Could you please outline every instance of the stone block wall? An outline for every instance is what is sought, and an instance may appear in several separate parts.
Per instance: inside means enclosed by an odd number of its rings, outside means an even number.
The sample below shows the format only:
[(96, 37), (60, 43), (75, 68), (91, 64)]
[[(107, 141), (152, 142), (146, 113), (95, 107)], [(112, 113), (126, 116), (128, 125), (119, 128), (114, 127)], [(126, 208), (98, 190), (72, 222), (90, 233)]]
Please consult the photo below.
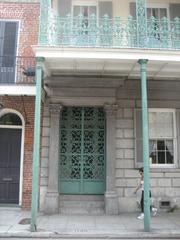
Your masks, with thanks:
[(8, 2), (1, 1), (0, 4), (0, 20), (10, 20), (10, 19), (19, 21), (19, 32), (18, 49), (17, 56), (31, 57), (35, 55), (34, 54), (31, 47), (32, 45), (36, 45), (38, 41), (39, 18), (40, 10), (40, 4), (37, 2), (22, 2), (17, 0), (13, 2), (8, 1)]
[[(139, 177), (138, 170), (135, 163), (135, 140), (134, 135), (135, 131), (134, 126), (134, 108), (141, 107), (140, 103), (139, 92), (139, 88), (136, 84), (135, 89), (132, 89), (131, 96), (126, 95), (126, 97), (130, 99), (134, 98), (133, 100), (121, 99), (119, 98), (118, 102), (118, 106), (116, 126), (116, 188), (119, 198), (119, 212), (129, 212), (138, 210), (138, 205), (137, 203), (140, 199), (140, 192), (136, 195), (132, 194), (139, 181)], [(177, 159), (176, 167), (172, 168), (150, 168), (150, 183), (152, 194), (152, 204), (163, 210), (161, 207), (161, 202), (170, 202), (170, 208), (175, 206), (180, 207), (180, 172), (179, 159)], [(170, 99), (172, 94), (168, 95), (169, 100), (163, 101), (161, 99), (161, 94), (159, 91), (159, 99), (157, 100), (153, 99), (153, 94), (151, 98), (148, 103), (150, 108), (172, 108), (177, 109), (180, 105), (179, 99), (175, 100), (176, 101)], [(121, 89), (121, 94), (127, 90), (125, 89)], [(173, 84), (171, 84), (171, 89), (173, 92)], [(159, 86), (158, 83), (156, 88), (158, 89)]]
[[(116, 120), (116, 175), (115, 184), (119, 202), (119, 212), (129, 212), (138, 211), (138, 207), (137, 202), (140, 198), (140, 192), (135, 196), (133, 192), (139, 181), (139, 175), (137, 167), (135, 163), (135, 140), (134, 117), (134, 108), (141, 108), (140, 85), (140, 81), (136, 80), (128, 80), (118, 89), (115, 103), (118, 105)], [(170, 201), (172, 208), (175, 204), (180, 207), (180, 159), (177, 159), (177, 165), (173, 168), (150, 168), (150, 179), (153, 204), (159, 208), (161, 201)], [(148, 106), (151, 108), (165, 108), (180, 109), (180, 95), (176, 96), (174, 95), (180, 88), (179, 82), (165, 80), (167, 81), (149, 81), (148, 90)], [(44, 198), (47, 187), (48, 161), (49, 148), (48, 144), (49, 140), (49, 129), (50, 119), (48, 109), (46, 106), (43, 121), (43, 135), (41, 176), (41, 208), (43, 211)], [(166, 99), (163, 99), (165, 92), (167, 96)], [(153, 91), (155, 91), (156, 95), (153, 95)], [(57, 91), (57, 96), (58, 94), (58, 88)]]
[(47, 105), (44, 105), (43, 113), (42, 126), (42, 135), (41, 154), (41, 160), (40, 179), (40, 211), (43, 211), (44, 209), (45, 199), (45, 195), (47, 190), (48, 180), (48, 175), (49, 157), (49, 150), (50, 132), (50, 116), (49, 109)]
[[(136, 195), (133, 194), (133, 192), (138, 183), (139, 179), (138, 168), (137, 170), (135, 162), (134, 133), (134, 105), (131, 101), (131, 108), (127, 108), (128, 101), (122, 100), (120, 103), (117, 113), (116, 136), (116, 188), (119, 198), (119, 212), (129, 212), (138, 210), (138, 205), (137, 203), (140, 199), (140, 192)], [(150, 168), (150, 180), (152, 195), (152, 203), (159, 208), (161, 201), (170, 201), (170, 208), (176, 205), (180, 207), (180, 169), (176, 168), (169, 168), (164, 169), (160, 168)]]
[[(133, 192), (139, 181), (139, 177), (138, 170), (135, 163), (134, 132), (134, 110), (136, 103), (134, 100), (122, 100), (118, 102), (118, 105), (116, 127), (116, 190), (118, 194), (119, 200), (119, 212), (131, 212), (138, 211), (138, 205), (137, 203), (140, 199), (140, 191), (135, 196)], [(180, 206), (180, 168), (169, 168), (164, 169), (160, 168), (151, 168), (150, 170), (152, 198), (153, 204), (159, 208), (161, 201), (170, 201), (172, 207), (175, 205)], [(40, 192), (40, 210), (43, 211), (44, 207), (45, 193), (46, 195), (48, 176), (48, 161), (49, 155), (50, 121), (50, 116), (48, 106), (45, 106), (43, 119), (41, 157), (41, 178), (40, 185), (41, 183)]]

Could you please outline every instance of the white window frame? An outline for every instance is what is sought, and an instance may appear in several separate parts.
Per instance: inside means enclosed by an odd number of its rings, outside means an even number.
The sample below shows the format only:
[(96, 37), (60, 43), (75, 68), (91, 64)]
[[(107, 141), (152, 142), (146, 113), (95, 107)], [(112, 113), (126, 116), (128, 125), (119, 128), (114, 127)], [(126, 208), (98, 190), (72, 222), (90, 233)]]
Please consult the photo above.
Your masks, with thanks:
[[(169, 4), (170, 3), (147, 3), (146, 8), (166, 8), (167, 10), (167, 17), (169, 18), (170, 17)], [(136, 3), (136, 1), (134, 0), (132, 2)]]
[[(169, 139), (173, 139), (173, 143), (174, 159), (174, 163), (172, 164), (154, 164), (150, 163), (150, 167), (153, 168), (175, 168), (177, 165), (177, 139), (176, 122), (176, 110), (174, 109), (158, 108), (149, 108), (149, 113), (152, 112), (171, 112), (173, 115), (173, 130), (174, 136), (173, 138), (169, 138)], [(154, 139), (149, 137), (149, 141), (152, 140)], [(164, 139), (163, 136), (162, 139)], [(158, 139), (160, 139), (159, 137)]]
[(158, 8), (163, 8), (167, 9), (167, 18), (171, 17), (170, 16), (169, 9), (169, 4), (157, 3), (149, 3), (148, 5), (147, 3), (147, 8), (155, 8), (160, 9)]
[(95, 6), (97, 11), (97, 19), (99, 15), (99, 11), (98, 0), (90, 0), (86, 1), (82, 0), (76, 0), (72, 1), (72, 7), (71, 12), (73, 17), (74, 10), (74, 6)]
[(22, 130), (21, 133), (21, 140), (20, 161), (20, 168), (19, 191), (19, 206), (22, 206), (23, 194), (23, 180), (24, 182), (23, 174), (24, 158), (25, 136), (25, 121), (23, 115), (19, 112), (13, 109), (7, 108), (0, 110), (0, 118), (7, 114), (12, 113), (18, 115), (22, 122), (22, 125), (0, 125), (0, 128), (9, 129), (18, 129)]

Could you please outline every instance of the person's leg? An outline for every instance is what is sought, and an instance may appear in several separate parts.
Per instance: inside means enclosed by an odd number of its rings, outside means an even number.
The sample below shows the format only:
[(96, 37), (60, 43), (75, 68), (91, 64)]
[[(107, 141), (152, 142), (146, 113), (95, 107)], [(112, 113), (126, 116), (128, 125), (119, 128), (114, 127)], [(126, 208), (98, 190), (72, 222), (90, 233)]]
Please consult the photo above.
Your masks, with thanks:
[(150, 212), (152, 212), (151, 197), (151, 191), (149, 192), (150, 202)]
[(144, 213), (144, 191), (142, 191), (141, 198), (141, 212)]
[[(150, 207), (150, 211), (152, 214), (152, 216), (156, 216), (157, 212), (157, 208), (151, 205), (153, 204), (151, 202)], [(151, 190), (150, 192), (150, 199), (151, 197)]]
[(136, 218), (140, 219), (143, 219), (144, 217), (144, 193), (142, 190), (141, 200), (140, 204), (141, 202), (141, 214)]

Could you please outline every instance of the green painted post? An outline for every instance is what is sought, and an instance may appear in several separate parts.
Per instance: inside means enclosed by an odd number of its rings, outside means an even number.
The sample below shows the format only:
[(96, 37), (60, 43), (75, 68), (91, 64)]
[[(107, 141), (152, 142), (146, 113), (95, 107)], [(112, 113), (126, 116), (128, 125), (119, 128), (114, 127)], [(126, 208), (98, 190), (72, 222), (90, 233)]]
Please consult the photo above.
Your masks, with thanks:
[(33, 157), (32, 176), (32, 189), (31, 208), (31, 231), (34, 232), (37, 230), (37, 221), (38, 203), (38, 199), (39, 179), (39, 162), (40, 142), (40, 131), (41, 111), (41, 96), (42, 76), (42, 63), (44, 59), (42, 58), (37, 58), (36, 61), (36, 92), (35, 107), (35, 111), (34, 130), (34, 140)]
[(139, 62), (141, 70), (141, 85), (142, 105), (142, 123), (143, 143), (143, 156), (144, 176), (144, 230), (147, 232), (151, 231), (150, 230), (150, 209), (149, 182), (149, 140), (148, 121), (148, 116), (147, 97), (147, 82), (146, 67), (148, 60), (142, 59), (140, 59)]

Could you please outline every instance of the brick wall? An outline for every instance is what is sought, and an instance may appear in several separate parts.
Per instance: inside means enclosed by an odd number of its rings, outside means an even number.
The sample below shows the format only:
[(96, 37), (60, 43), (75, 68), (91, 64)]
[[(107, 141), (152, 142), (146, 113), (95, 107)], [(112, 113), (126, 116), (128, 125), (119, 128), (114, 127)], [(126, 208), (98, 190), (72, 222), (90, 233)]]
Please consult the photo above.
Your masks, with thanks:
[(39, 26), (38, 25), (40, 8), (39, 3), (6, 3), (0, 2), (0, 19), (6, 20), (9, 19), (18, 20), (20, 21), (19, 36), (18, 51), (17, 55), (20, 56), (34, 56), (31, 46), (37, 44), (38, 40), (38, 30)]
[(7, 96), (3, 96), (5, 97), (1, 97), (1, 102), (4, 106), (6, 108), (12, 109), (17, 111), (23, 115), (25, 122), (25, 137), (24, 146), (23, 177), (23, 186), (22, 193), (23, 191), (22, 198), (22, 208), (25, 209), (29, 209), (31, 204), (31, 192), (32, 182), (32, 167), (33, 151), (34, 119), (34, 115), (35, 99), (34, 97), (20, 96), (14, 97)]
[[(31, 46), (38, 44), (38, 31), (39, 27), (38, 25), (40, 9), (39, 3), (37, 1), (27, 2), (21, 2), (23, 1), (17, 2), (14, 1), (10, 2), (0, 2), (0, 20), (19, 20), (19, 33), (17, 56), (26, 57), (35, 57)], [(33, 139), (34, 127), (34, 97), (30, 97), (24, 96), (25, 97), (17, 96), (12, 96), (14, 97), (6, 96), (1, 97), (1, 102), (4, 104), (5, 108), (8, 108), (16, 110), (22, 114), (26, 122), (25, 131), (24, 155), (23, 170), (23, 189), (22, 204), (22, 208), (29, 209), (31, 204), (32, 172)], [(18, 79), (15, 81), (19, 81)]]

